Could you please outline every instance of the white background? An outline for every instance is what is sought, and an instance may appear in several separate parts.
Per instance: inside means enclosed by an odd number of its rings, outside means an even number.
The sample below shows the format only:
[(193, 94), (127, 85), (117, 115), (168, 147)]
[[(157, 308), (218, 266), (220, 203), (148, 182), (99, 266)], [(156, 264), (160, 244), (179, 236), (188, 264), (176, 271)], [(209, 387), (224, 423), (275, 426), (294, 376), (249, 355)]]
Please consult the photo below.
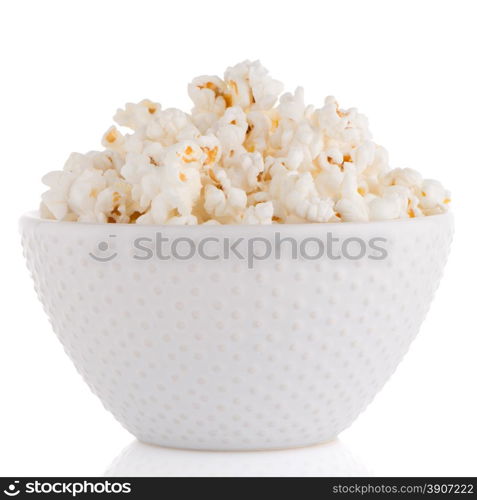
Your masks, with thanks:
[[(305, 87), (307, 101), (319, 105), (327, 94), (335, 95), (343, 107), (356, 106), (369, 117), (375, 140), (389, 150), (392, 166), (412, 167), (443, 182), (452, 192), (457, 229), (451, 257), (435, 301), (418, 337), (396, 374), (356, 423), (341, 435), (341, 443), (322, 448), (287, 452), (285, 467), (279, 455), (261, 454), (250, 459), (258, 473), (266, 460), (271, 464), (270, 473), (299, 473), (302, 461), (325, 473), (396, 475), (477, 475), (477, 362), (476, 295), (477, 82), (475, 66), (477, 39), (475, 2), (339, 1), (169, 1), (3, 1), (0, 8), (1, 92), (0, 118), (1, 166), (0, 200), (3, 218), (1, 243), (0, 430), (0, 475), (102, 475), (117, 454), (134, 440), (102, 407), (76, 373), (53, 334), (36, 296), (22, 259), (16, 222), (21, 213), (37, 207), (42, 188), (39, 178), (49, 170), (61, 168), (70, 151), (85, 151), (96, 148), (117, 107), (147, 97), (162, 102), (163, 106), (189, 107), (185, 84), (198, 74), (221, 74), (226, 67), (247, 58), (258, 59), (292, 91), (297, 84)], [(165, 472), (161, 464), (167, 463), (170, 474), (200, 463), (210, 473), (224, 473), (223, 461), (212, 455), (144, 449), (134, 444), (130, 458), (121, 462), (122, 472), (141, 472), (141, 459), (153, 464), (157, 473)], [(238, 473), (250, 456), (228, 455), (228, 473)]]

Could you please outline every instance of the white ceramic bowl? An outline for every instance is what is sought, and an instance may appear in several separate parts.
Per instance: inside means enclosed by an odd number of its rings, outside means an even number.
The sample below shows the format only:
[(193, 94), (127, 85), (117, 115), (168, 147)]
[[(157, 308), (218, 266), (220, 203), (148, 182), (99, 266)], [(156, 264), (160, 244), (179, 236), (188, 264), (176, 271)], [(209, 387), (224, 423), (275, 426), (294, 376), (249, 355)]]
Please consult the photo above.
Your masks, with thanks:
[[(257, 226), (150, 226), (70, 223), (42, 220), (33, 214), (22, 217), (21, 227), (24, 250), (38, 295), (64, 348), (87, 383), (117, 420), (141, 441), (173, 447), (222, 450), (268, 449), (293, 447), (329, 441), (355, 420), (393, 373), (418, 331), (437, 287), (448, 254), (454, 228), (451, 214), (388, 222)], [(138, 261), (133, 256), (145, 256), (147, 252), (133, 249), (138, 237), (155, 241), (158, 233), (172, 241), (185, 236), (197, 245), (207, 237), (233, 241), (261, 237), (274, 242), (276, 233), (299, 242), (310, 237), (326, 242), (330, 234), (339, 243), (319, 259), (292, 258), (292, 243), (282, 245), (282, 257), (257, 260), (252, 268), (237, 257), (208, 260), (196, 255), (186, 260), (153, 258)], [(346, 248), (348, 257), (356, 257), (362, 241), (366, 244), (366, 256), (356, 260), (349, 258), (334, 259), (348, 238), (356, 239)], [(369, 250), (372, 238), (385, 238), (377, 245), (386, 250), (387, 258), (371, 259), (384, 254)], [(192, 247), (186, 243), (175, 248), (183, 257)], [(206, 246), (209, 258), (218, 247), (211, 239)], [(312, 255), (313, 244), (305, 252)]]

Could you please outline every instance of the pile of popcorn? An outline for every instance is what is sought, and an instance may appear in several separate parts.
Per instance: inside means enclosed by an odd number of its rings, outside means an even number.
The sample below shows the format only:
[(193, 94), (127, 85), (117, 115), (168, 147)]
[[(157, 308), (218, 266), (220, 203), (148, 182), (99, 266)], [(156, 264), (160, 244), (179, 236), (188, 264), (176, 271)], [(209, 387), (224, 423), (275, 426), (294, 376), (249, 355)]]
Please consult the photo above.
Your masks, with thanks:
[(246, 61), (227, 69), (223, 79), (216, 76), (197, 76), (187, 88), (194, 105), (190, 114), (174, 108), (162, 109), (159, 103), (145, 100), (118, 110), (114, 118), (117, 124), (133, 131), (125, 134), (114, 126), (108, 129), (101, 140), (105, 150), (71, 154), (62, 171), (49, 172), (42, 180), (50, 188), (42, 195), (41, 214), (43, 218), (85, 222), (153, 224), (259, 224), (382, 220), (417, 217), (442, 213), (448, 209), (449, 193), (435, 180), (422, 179), (419, 173), (410, 169), (389, 169), (387, 151), (372, 141), (366, 118), (355, 109), (341, 110), (333, 97), (326, 98), (322, 108), (305, 105), (303, 88), (282, 95), (283, 85), (271, 77), (259, 61)]

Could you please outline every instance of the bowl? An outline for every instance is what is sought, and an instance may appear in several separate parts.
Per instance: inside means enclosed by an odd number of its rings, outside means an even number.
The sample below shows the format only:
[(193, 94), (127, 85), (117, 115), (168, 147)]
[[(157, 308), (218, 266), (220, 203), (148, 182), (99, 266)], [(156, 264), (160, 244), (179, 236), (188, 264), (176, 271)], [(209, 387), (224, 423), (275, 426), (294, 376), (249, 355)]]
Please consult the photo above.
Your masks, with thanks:
[(391, 376), (417, 334), (439, 282), (448, 255), (453, 231), (453, 217), (449, 214), (385, 222), (251, 226), (150, 226), (49, 221), (33, 213), (23, 216), (20, 222), (24, 252), (37, 292), (55, 332), (82, 377), (104, 405), (125, 428), (143, 442), (178, 448), (216, 450), (252, 450), (290, 448), (331, 441), (355, 420)]

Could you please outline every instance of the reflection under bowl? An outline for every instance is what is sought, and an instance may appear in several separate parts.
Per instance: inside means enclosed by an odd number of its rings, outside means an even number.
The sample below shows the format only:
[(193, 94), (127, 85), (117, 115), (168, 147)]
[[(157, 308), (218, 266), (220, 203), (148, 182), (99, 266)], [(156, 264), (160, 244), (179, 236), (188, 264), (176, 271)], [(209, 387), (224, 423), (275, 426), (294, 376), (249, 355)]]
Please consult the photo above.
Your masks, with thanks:
[(105, 476), (121, 477), (267, 477), (340, 476), (370, 476), (369, 470), (339, 441), (291, 450), (228, 452), (189, 451), (163, 448), (145, 444), (135, 441), (124, 450), (114, 461), (105, 473)]

